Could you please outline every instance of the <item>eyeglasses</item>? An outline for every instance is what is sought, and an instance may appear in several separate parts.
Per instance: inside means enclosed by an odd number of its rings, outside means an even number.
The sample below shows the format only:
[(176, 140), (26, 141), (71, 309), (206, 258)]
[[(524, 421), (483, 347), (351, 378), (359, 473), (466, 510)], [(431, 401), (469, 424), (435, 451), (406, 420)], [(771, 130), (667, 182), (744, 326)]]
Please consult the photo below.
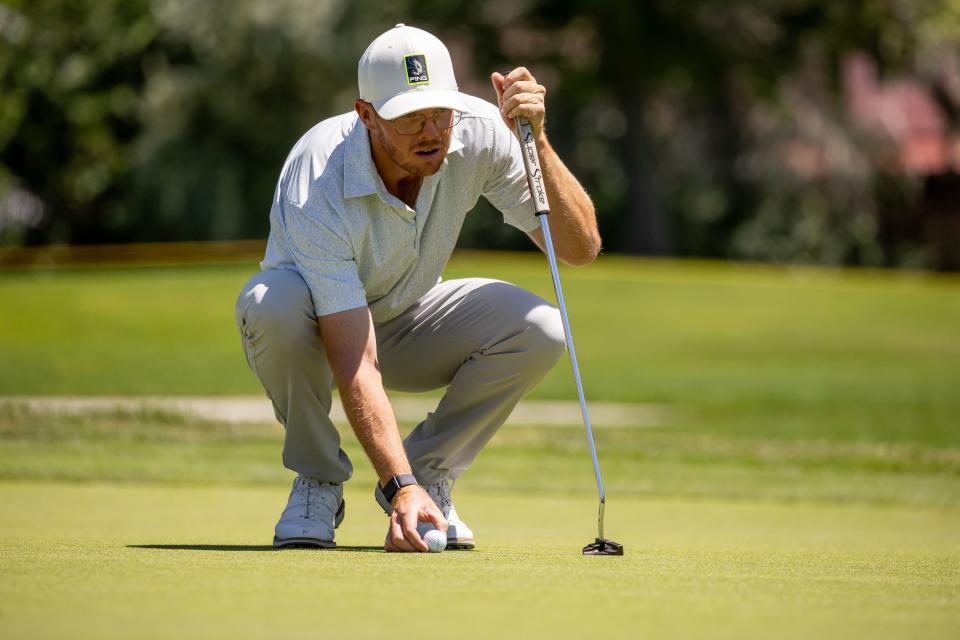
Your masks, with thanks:
[[(388, 121), (391, 122), (398, 134), (405, 135), (413, 135), (421, 133), (426, 125), (428, 117), (420, 113), (413, 113)], [(448, 109), (435, 110), (429, 118), (438, 130), (448, 130), (460, 122), (462, 116), (461, 112)]]

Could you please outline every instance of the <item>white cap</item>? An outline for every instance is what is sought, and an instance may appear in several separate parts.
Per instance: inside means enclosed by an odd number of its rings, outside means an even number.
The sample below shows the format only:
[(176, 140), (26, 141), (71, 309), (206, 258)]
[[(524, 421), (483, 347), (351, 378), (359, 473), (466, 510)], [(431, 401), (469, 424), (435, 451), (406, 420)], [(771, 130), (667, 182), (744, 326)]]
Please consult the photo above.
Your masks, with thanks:
[(414, 111), (423, 109), (448, 108), (463, 112), (468, 109), (458, 89), (449, 52), (440, 40), (426, 31), (398, 23), (394, 28), (384, 33), (373, 41), (361, 57), (358, 67), (358, 79), (360, 98), (371, 103), (382, 118), (393, 119)]

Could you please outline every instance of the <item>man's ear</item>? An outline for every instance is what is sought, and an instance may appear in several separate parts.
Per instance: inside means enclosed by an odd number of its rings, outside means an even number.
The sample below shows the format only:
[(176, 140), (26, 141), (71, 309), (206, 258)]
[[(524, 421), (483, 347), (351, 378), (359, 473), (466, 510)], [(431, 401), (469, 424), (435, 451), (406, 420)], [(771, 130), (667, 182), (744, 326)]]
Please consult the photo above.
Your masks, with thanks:
[(375, 114), (372, 105), (358, 98), (355, 100), (354, 107), (360, 119), (369, 130), (373, 130), (375, 123)]

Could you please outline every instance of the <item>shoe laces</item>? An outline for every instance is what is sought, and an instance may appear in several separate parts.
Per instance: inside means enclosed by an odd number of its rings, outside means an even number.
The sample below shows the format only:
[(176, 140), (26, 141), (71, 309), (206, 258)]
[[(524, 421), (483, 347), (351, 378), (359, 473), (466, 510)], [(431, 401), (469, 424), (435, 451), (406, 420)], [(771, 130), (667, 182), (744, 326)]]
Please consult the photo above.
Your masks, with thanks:
[(332, 491), (324, 487), (334, 487), (333, 483), (322, 483), (315, 479), (299, 476), (294, 486), (294, 490), (299, 500), (304, 506), (304, 516), (308, 519), (314, 519), (328, 517), (337, 510), (338, 506), (332, 504), (334, 496)]
[(453, 506), (450, 487), (447, 480), (443, 480), (427, 486), (427, 491), (438, 507), (445, 512)]

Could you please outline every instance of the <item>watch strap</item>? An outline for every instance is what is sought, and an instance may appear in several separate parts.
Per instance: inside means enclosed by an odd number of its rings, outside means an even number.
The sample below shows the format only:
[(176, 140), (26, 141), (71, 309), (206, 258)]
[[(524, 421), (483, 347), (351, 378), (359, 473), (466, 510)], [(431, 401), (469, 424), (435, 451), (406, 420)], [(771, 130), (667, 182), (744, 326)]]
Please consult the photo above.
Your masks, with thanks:
[(401, 474), (390, 478), (381, 488), (381, 490), (388, 503), (392, 504), (394, 498), (396, 494), (402, 487), (417, 484), (418, 483), (414, 475), (408, 474)]

